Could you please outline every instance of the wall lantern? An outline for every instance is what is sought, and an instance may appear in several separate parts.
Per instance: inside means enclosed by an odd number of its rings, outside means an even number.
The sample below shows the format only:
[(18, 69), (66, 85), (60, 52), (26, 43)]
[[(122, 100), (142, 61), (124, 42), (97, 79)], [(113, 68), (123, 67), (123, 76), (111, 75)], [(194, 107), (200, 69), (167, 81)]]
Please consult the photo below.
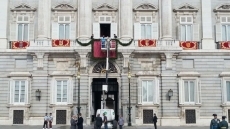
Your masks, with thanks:
[(173, 91), (170, 89), (168, 92), (169, 102), (170, 100), (170, 99), (173, 95)]
[(36, 91), (36, 96), (37, 100), (41, 101), (40, 100), (41, 96), (41, 92), (38, 88)]

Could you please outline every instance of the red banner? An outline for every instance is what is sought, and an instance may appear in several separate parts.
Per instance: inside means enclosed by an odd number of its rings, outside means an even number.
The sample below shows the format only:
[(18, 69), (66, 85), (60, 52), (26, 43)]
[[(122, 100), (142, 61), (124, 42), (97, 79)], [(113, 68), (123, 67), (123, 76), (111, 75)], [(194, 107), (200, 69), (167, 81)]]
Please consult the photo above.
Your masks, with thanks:
[(146, 39), (144, 40), (138, 40), (138, 46), (141, 47), (156, 47), (156, 40), (152, 40)]
[(180, 41), (180, 47), (181, 47), (185, 50), (194, 50), (198, 49), (198, 42), (192, 41)]
[(230, 49), (230, 41), (226, 41), (224, 42), (220, 42), (221, 49)]
[(28, 41), (13, 41), (11, 43), (12, 45), (12, 49), (25, 49), (30, 46), (30, 42)]
[[(107, 54), (106, 49), (104, 50), (101, 49), (101, 41), (99, 40), (95, 40), (93, 44), (92, 45), (92, 54), (94, 58), (106, 58)], [(110, 50), (109, 53), (109, 57), (112, 58), (117, 58), (117, 47), (115, 47), (115, 50)], [(111, 45), (114, 45), (114, 43), (111, 43)], [(111, 48), (114, 48), (114, 46), (111, 46)]]
[(60, 39), (57, 40), (53, 39), (52, 42), (52, 47), (70, 47), (70, 40), (58, 40)]

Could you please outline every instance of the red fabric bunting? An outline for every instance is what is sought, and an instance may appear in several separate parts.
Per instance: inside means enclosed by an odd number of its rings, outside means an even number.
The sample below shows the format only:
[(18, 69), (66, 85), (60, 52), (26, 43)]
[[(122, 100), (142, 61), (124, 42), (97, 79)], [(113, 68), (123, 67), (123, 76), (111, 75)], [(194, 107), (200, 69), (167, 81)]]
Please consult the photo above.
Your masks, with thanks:
[(141, 47), (156, 47), (156, 40), (152, 40), (146, 39), (144, 40), (138, 40), (138, 46)]
[(230, 41), (225, 41), (220, 43), (221, 49), (230, 49)]
[(30, 46), (30, 42), (28, 41), (13, 41), (11, 43), (12, 45), (12, 49), (25, 49)]
[[(93, 57), (96, 58), (106, 58), (107, 54), (106, 50), (101, 50), (101, 41), (99, 40), (95, 40), (97, 41), (94, 41), (92, 48)], [(115, 47), (115, 50), (113, 50), (111, 49), (109, 53), (109, 57), (112, 58), (117, 58), (117, 53), (116, 49), (118, 49), (114, 45), (115, 44), (111, 43), (111, 48), (114, 48)]]
[(194, 50), (198, 49), (198, 42), (192, 41), (180, 41), (180, 47), (181, 47), (185, 50)]
[(62, 40), (56, 39), (58, 40), (54, 39), (52, 41), (52, 47), (70, 47), (70, 40)]

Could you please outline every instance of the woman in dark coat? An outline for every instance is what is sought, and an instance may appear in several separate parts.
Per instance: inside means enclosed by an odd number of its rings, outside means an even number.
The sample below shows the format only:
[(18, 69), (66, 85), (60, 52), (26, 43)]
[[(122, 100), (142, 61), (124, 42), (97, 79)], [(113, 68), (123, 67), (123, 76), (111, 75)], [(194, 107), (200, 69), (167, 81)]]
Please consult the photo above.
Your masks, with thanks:
[(78, 129), (83, 129), (83, 119), (81, 115), (81, 113), (78, 114), (79, 117), (77, 123)]
[(77, 116), (73, 115), (70, 122), (71, 124), (71, 125), (70, 129), (76, 129), (76, 117)]

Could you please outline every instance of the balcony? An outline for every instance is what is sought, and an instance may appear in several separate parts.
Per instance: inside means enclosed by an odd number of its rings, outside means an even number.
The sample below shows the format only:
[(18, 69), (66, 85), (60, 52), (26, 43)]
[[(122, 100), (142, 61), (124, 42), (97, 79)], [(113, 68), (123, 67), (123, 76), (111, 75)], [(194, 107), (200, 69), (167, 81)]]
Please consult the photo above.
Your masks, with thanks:
[(220, 41), (222, 42), (217, 42), (217, 49), (219, 49), (230, 50), (230, 41)]

